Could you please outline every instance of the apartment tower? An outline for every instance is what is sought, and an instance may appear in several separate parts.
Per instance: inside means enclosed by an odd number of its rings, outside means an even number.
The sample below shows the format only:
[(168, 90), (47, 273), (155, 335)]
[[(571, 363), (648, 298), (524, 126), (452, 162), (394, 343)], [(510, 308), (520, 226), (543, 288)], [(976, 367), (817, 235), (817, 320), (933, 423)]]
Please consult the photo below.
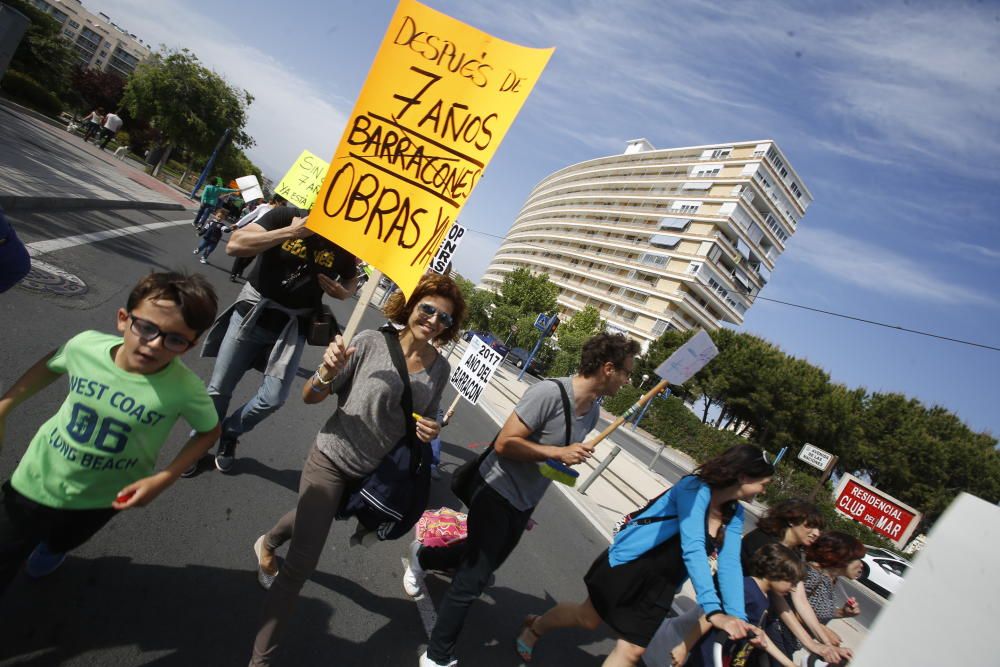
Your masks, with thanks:
[(77, 56), (78, 64), (82, 67), (114, 73), (126, 80), (140, 62), (150, 55), (150, 49), (142, 40), (113, 22), (109, 16), (101, 12), (94, 14), (84, 8), (80, 0), (29, 0), (35, 7), (53, 17), (62, 27), (62, 37), (72, 44)]
[(482, 278), (481, 287), (499, 288), (506, 273), (519, 267), (546, 274), (559, 288), (558, 305), (567, 317), (589, 305), (598, 309), (610, 330), (627, 334), (645, 346), (669, 329), (717, 329), (722, 321), (740, 325), (753, 300), (768, 281), (777, 261), (813, 198), (775, 142), (769, 140), (656, 150), (645, 138), (629, 141), (624, 153), (578, 163), (549, 175), (534, 188)]

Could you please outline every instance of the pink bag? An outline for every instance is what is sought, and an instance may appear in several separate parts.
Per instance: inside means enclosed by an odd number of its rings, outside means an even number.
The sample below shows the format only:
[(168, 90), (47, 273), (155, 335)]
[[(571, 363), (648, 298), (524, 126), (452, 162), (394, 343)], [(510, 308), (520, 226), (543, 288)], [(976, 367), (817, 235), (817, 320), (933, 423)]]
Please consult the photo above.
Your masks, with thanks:
[(426, 547), (445, 547), (463, 541), (467, 538), (467, 515), (443, 506), (443, 508), (425, 511), (416, 525), (416, 539)]

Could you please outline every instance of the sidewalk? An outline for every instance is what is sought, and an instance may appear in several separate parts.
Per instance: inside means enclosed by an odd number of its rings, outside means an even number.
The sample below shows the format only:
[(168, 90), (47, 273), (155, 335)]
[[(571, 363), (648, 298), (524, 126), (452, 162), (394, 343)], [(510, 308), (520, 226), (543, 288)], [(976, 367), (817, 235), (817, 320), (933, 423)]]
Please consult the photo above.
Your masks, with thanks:
[[(580, 473), (578, 484), (573, 488), (557, 483), (551, 485), (570, 500), (587, 520), (610, 542), (614, 525), (624, 514), (638, 508), (670, 486), (668, 480), (648, 469), (647, 464), (623, 449), (599, 478), (592, 483), (585, 494), (579, 493), (578, 488), (610, 453), (615, 446), (615, 433), (597, 445), (594, 457), (576, 468)], [(502, 365), (495, 373), (478, 404), (499, 426), (504, 422), (530, 384), (517, 381), (517, 373)], [(849, 620), (836, 619), (829, 626), (842, 637), (845, 645), (857, 650), (867, 633), (863, 627)], [(693, 588), (688, 580), (674, 601), (674, 612), (682, 613), (696, 605)], [(697, 463), (685, 454), (667, 447), (661, 454), (686, 470), (693, 470)], [(641, 429), (637, 429), (633, 434), (649, 447), (651, 457), (660, 447), (662, 443)], [(460, 340), (449, 361), (454, 365), (465, 351), (467, 344)], [(743, 504), (747, 511), (760, 516), (765, 508), (757, 504), (751, 505)], [(616, 417), (602, 410), (602, 416), (612, 422)], [(589, 437), (596, 437), (599, 431), (593, 431)]]
[(65, 128), (8, 100), (0, 98), (0, 191), (0, 204), (7, 212), (20, 211), (83, 209), (118, 209), (181, 210), (194, 208), (195, 204), (179, 191), (147, 174), (136, 162), (115, 160), (112, 150), (101, 151), (95, 144), (83, 142), (82, 137), (66, 132)]

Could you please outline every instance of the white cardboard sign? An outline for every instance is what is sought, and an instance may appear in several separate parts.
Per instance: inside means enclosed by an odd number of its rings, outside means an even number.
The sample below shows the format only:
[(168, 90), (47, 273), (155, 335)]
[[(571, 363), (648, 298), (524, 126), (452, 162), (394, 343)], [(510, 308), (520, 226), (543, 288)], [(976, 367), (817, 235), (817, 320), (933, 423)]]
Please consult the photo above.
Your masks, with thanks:
[(459, 244), (466, 232), (466, 228), (456, 221), (453, 225), (444, 239), (436, 255), (430, 264), (430, 268), (434, 271), (440, 274), (444, 274), (449, 264), (453, 259)]
[(682, 384), (700, 370), (718, 354), (718, 350), (707, 333), (702, 329), (677, 350), (654, 371), (661, 378), (667, 380), (672, 384)]
[(250, 175), (236, 178), (237, 185), (241, 192), (241, 197), (246, 203), (258, 199), (263, 199), (263, 193), (259, 183), (255, 175)]
[(490, 379), (502, 360), (502, 355), (484, 343), (480, 338), (473, 336), (467, 349), (461, 360), (454, 370), (450, 378), (451, 383), (461, 396), (474, 405), (478, 402)]
[(833, 457), (833, 455), (806, 442), (798, 455), (798, 459), (822, 471), (825, 471)]

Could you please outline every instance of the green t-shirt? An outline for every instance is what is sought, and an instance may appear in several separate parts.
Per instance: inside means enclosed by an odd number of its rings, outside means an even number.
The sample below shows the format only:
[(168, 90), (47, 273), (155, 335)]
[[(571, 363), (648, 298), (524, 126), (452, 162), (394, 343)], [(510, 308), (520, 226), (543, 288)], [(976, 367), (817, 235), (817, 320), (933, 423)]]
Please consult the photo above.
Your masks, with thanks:
[(146, 375), (124, 371), (115, 365), (110, 352), (123, 342), (123, 338), (88, 330), (67, 341), (47, 363), (50, 371), (69, 374), (69, 394), (57, 413), (38, 430), (11, 478), (13, 488), (28, 498), (48, 507), (71, 509), (108, 508), (123, 487), (153, 473), (159, 452), (178, 417), (182, 417), (198, 432), (210, 431), (218, 422), (216, 411), (201, 379), (176, 358), (155, 374)]

